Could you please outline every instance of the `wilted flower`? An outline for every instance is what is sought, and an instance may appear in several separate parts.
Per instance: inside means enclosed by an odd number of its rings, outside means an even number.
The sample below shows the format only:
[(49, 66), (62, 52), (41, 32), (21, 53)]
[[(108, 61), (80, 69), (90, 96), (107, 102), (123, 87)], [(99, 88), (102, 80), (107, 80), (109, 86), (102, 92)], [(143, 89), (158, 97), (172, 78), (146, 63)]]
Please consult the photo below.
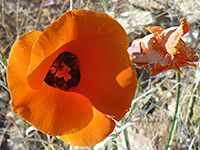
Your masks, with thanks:
[(85, 146), (91, 146), (105, 139), (113, 130), (115, 126), (115, 122), (110, 117), (118, 121), (124, 116), (131, 104), (136, 88), (136, 74), (129, 59), (127, 51), (128, 45), (128, 40), (127, 35), (122, 27), (111, 17), (103, 13), (80, 10), (74, 10), (66, 13), (46, 28), (43, 32), (35, 31), (20, 36), (15, 42), (10, 52), (9, 63), (7, 70), (7, 75), (8, 84), (11, 94), (12, 110), (35, 127), (42, 132), (50, 135), (59, 136), (64, 141), (72, 145)]
[(190, 30), (190, 25), (186, 20), (185, 18), (180, 20), (180, 24), (181, 23), (179, 27), (173, 27), (166, 29), (162, 28), (158, 26), (148, 26), (144, 28), (148, 30), (153, 34), (148, 35), (141, 39), (133, 41), (131, 47), (128, 48), (128, 52), (133, 63), (137, 63), (135, 64), (140, 67), (143, 66), (147, 71), (152, 72), (151, 76), (155, 75), (159, 73), (170, 69), (174, 69), (180, 72), (181, 74), (180, 67), (181, 67), (187, 66), (185, 65), (195, 66), (195, 64), (191, 64), (191, 62), (197, 62), (198, 58), (196, 54), (193, 49), (186, 44), (181, 38), (182, 36)]

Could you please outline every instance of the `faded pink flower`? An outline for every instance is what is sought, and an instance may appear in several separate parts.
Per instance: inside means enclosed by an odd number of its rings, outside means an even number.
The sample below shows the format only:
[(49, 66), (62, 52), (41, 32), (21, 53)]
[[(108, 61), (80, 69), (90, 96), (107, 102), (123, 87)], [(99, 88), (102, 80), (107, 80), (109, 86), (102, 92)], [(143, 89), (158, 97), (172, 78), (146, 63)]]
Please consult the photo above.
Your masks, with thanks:
[(182, 36), (190, 30), (190, 24), (186, 21), (185, 17), (179, 21), (181, 23), (179, 27), (173, 27), (166, 29), (163, 28), (158, 26), (151, 26), (143, 27), (146, 29), (152, 33), (152, 34), (148, 35), (141, 39), (133, 41), (131, 46), (128, 48), (128, 52), (133, 63), (134, 63), (139, 67), (145, 67), (146, 71), (152, 72), (151, 76), (153, 76), (159, 73), (170, 69), (174, 69), (180, 72), (181, 74), (180, 67), (183, 67), (187, 65), (192, 66), (196, 66), (195, 64), (191, 64), (191, 62), (196, 62), (198, 61), (198, 57), (192, 48), (187, 45), (181, 38)]

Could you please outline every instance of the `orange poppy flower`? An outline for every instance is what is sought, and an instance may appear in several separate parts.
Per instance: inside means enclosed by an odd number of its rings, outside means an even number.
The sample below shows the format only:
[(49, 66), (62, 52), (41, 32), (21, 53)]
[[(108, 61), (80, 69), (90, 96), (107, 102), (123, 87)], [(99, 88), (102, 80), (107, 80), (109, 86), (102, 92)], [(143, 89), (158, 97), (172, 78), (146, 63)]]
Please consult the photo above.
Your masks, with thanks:
[(35, 31), (20, 36), (15, 42), (10, 52), (9, 63), (7, 70), (7, 75), (8, 85), (11, 93), (12, 105), (12, 110), (35, 127), (42, 132), (50, 135), (59, 136), (65, 142), (79, 146), (91, 146), (105, 139), (113, 130), (115, 126), (113, 119), (119, 121), (124, 116), (131, 104), (136, 88), (136, 74), (132, 66), (127, 52), (128, 44), (128, 38), (123, 28), (111, 17), (103, 13), (80, 10), (75, 10), (67, 12), (45, 29), (43, 32)]
[(187, 65), (193, 66), (197, 66), (194, 64), (189, 63), (192, 62), (196, 62), (198, 61), (198, 57), (192, 48), (187, 45), (186, 44), (181, 38), (182, 36), (190, 30), (190, 25), (186, 20), (185, 18), (180, 20), (180, 24), (181, 23), (179, 27), (173, 27), (166, 29), (162, 28), (158, 26), (148, 26), (144, 28), (148, 30), (153, 34), (148, 35), (141, 39), (133, 41), (131, 47), (128, 48), (128, 52), (130, 56), (133, 63), (137, 63), (135, 64), (140, 67), (142, 66), (145, 67), (147, 71), (152, 72), (151, 76), (155, 75), (159, 73), (170, 69), (174, 69), (180, 72), (181, 73), (180, 67), (183, 67)]

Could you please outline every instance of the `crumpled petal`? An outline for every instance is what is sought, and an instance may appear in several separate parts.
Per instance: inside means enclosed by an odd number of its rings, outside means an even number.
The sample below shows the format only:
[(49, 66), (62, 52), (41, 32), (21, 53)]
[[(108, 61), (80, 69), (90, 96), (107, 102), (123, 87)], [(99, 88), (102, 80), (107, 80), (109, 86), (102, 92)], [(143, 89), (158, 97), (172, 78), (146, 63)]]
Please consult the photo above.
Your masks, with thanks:
[(26, 34), (22, 35), (14, 44), (11, 50), (9, 60), (9, 64), (7, 68), (7, 76), (8, 86), (10, 90), (11, 94), (12, 104), (12, 110), (39, 130), (47, 134), (52, 135), (60, 135), (68, 133), (73, 133), (80, 130), (89, 124), (93, 117), (93, 113), (92, 106), (88, 98), (80, 94), (71, 92), (67, 92), (51, 87), (44, 82), (40, 88), (36, 90), (32, 89), (29, 85), (26, 78), (26, 74), (30, 61), (31, 49), (33, 44), (41, 33), (42, 32), (36, 31)]
[(93, 119), (88, 126), (80, 131), (73, 134), (69, 134), (61, 136), (60, 135), (61, 140), (74, 146), (78, 145), (81, 146), (92, 146), (102, 141), (113, 131), (115, 126), (115, 122), (109, 118), (104, 114), (100, 112), (94, 108), (94, 117)]
[(187, 45), (181, 38), (182, 36), (188, 32), (190, 28), (190, 24), (187, 22), (185, 18), (184, 18), (180, 20), (180, 24), (181, 23), (179, 27), (173, 27), (166, 29), (156, 26), (148, 26), (144, 28), (148, 30), (153, 33), (141, 39), (132, 42), (132, 46), (128, 48), (128, 52), (131, 59), (133, 63), (140, 67), (145, 67), (147, 71), (148, 71), (152, 72), (151, 76), (155, 75), (159, 73), (170, 69), (174, 69), (180, 72), (181, 73), (180, 67), (183, 67), (187, 65), (194, 66), (196, 65), (190, 63), (192, 62), (196, 62), (198, 61), (198, 57), (192, 48)]

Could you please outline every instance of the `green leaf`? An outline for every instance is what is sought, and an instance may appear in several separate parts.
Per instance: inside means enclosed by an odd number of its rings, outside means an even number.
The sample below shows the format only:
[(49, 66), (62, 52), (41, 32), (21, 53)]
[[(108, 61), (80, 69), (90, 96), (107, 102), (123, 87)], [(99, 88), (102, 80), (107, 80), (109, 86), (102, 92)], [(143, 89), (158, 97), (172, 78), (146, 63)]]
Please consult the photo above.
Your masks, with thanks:
[(6, 59), (1, 51), (0, 52), (3, 62), (3, 64), (7, 67), (8, 64)]

